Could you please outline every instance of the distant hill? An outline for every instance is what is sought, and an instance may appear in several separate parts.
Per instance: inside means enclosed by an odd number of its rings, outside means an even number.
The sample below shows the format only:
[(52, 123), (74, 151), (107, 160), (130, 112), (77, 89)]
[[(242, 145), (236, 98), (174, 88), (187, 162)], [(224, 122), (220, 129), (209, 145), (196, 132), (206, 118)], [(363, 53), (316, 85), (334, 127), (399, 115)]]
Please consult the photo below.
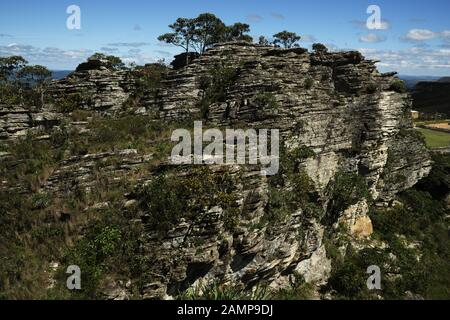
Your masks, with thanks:
[(411, 91), (413, 99), (413, 108), (418, 111), (431, 114), (438, 113), (445, 114), (450, 117), (450, 77), (445, 77), (435, 80), (437, 81), (423, 81), (416, 84)]
[(445, 77), (441, 78), (438, 80), (437, 81), (437, 82), (444, 83), (450, 83), (450, 77)]
[(413, 89), (419, 82), (430, 81), (435, 81), (439, 80), (439, 77), (431, 76), (415, 76), (403, 75), (399, 75), (400, 79), (404, 81), (406, 86), (409, 90)]
[(62, 70), (55, 70), (57, 71), (52, 71), (52, 79), (57, 80), (59, 80), (66, 77), (67, 76), (74, 71)]

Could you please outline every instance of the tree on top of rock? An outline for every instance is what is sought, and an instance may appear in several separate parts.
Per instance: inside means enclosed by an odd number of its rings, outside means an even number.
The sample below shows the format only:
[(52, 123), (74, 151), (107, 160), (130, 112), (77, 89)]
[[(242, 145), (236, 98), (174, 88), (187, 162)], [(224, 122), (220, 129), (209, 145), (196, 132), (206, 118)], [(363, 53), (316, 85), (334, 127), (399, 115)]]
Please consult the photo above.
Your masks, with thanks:
[(252, 42), (253, 38), (247, 34), (246, 33), (250, 32), (250, 26), (247, 24), (238, 22), (231, 26), (228, 26), (226, 30), (226, 34), (225, 39), (227, 41), (239, 41)]
[(6, 81), (8, 81), (10, 77), (15, 77), (17, 71), (24, 67), (28, 62), (22, 57), (20, 56), (12, 56), (10, 57), (0, 57), (0, 80), (1, 82)]
[(252, 37), (247, 34), (250, 30), (250, 25), (242, 23), (236, 23), (230, 26), (226, 26), (222, 20), (210, 13), (204, 13), (193, 19), (187, 18), (178, 18), (174, 24), (169, 25), (173, 32), (164, 34), (158, 37), (158, 40), (170, 44), (183, 48), (185, 50), (186, 64), (189, 64), (190, 51), (191, 49), (199, 54), (203, 54), (206, 50), (215, 44), (227, 41), (253, 41)]
[(179, 18), (174, 24), (168, 25), (174, 32), (164, 34), (158, 37), (158, 40), (170, 44), (180, 47), (184, 49), (186, 53), (186, 62), (188, 63), (190, 46), (192, 46), (192, 42), (195, 35), (196, 25), (195, 19)]
[(328, 48), (324, 45), (320, 43), (315, 43), (312, 45), (312, 49), (317, 53), (326, 53), (328, 52)]
[(198, 53), (202, 54), (211, 46), (221, 41), (222, 36), (227, 28), (223, 22), (213, 14), (209, 13), (205, 13), (199, 15), (195, 20), (194, 36), (192, 40), (192, 45)]
[(114, 56), (110, 55), (106, 55), (102, 53), (96, 53), (87, 59), (89, 60), (87, 61), (95, 61), (97, 60), (102, 62), (106, 62), (109, 66), (110, 67), (114, 69), (122, 69), (126, 66), (125, 65), (119, 57)]
[(297, 42), (302, 38), (294, 32), (290, 32), (285, 30), (274, 35), (274, 44), (279, 46), (280, 45), (284, 47), (285, 48), (290, 48), (297, 47), (299, 46)]

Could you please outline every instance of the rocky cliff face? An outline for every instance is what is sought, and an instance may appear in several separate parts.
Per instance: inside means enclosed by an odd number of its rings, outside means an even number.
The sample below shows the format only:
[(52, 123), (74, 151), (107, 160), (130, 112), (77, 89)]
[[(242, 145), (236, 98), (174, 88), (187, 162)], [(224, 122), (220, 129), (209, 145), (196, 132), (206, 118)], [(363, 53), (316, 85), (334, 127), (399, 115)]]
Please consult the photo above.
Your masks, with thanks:
[(100, 60), (94, 60), (81, 64), (74, 73), (63, 79), (55, 82), (50, 91), (51, 94), (56, 100), (63, 96), (72, 94), (77, 95), (81, 98), (82, 102), (79, 107), (109, 114), (112, 114), (120, 110), (123, 104), (128, 98), (134, 86), (134, 82), (129, 71), (123, 70), (117, 70), (108, 65), (108, 61)]
[[(192, 198), (163, 233), (154, 228), (160, 212), (156, 212), (147, 197), (164, 199), (171, 190), (164, 190), (158, 185), (143, 192), (133, 192), (123, 196), (123, 213), (139, 212), (139, 218), (129, 222), (142, 226), (142, 256), (146, 262), (140, 279), (133, 279), (143, 298), (170, 298), (191, 287), (200, 287), (217, 282), (250, 289), (263, 281), (274, 289), (288, 285), (290, 275), (301, 274), (309, 282), (319, 285), (326, 282), (331, 268), (324, 244), (324, 234), (331, 238), (344, 223), (351, 239), (369, 238), (373, 228), (367, 214), (371, 202), (387, 207), (398, 192), (408, 189), (429, 173), (431, 162), (424, 142), (414, 133), (410, 114), (411, 102), (407, 94), (395, 91), (397, 79), (393, 74), (380, 74), (372, 61), (366, 60), (357, 52), (327, 53), (310, 53), (300, 48), (285, 50), (243, 43), (229, 43), (216, 46), (186, 68), (170, 72), (158, 94), (148, 93), (135, 113), (148, 115), (154, 121), (173, 122), (202, 119), (207, 126), (226, 127), (280, 129), (285, 152), (280, 162), (295, 162), (295, 169), (281, 171), (282, 182), (261, 175), (259, 167), (250, 165), (208, 166), (208, 172), (198, 172), (198, 167), (169, 165), (166, 160), (155, 166), (146, 166), (154, 155), (132, 149), (65, 158), (42, 184), (41, 188), (64, 197), (75, 186), (91, 190), (95, 188), (99, 162), (107, 163), (114, 158), (114, 165), (105, 164), (102, 170), (112, 178), (125, 178), (137, 169), (145, 172), (132, 182), (138, 190), (152, 184), (159, 176), (181, 181), (180, 188), (188, 186)], [(54, 96), (76, 92), (88, 92), (90, 102), (78, 107), (111, 115), (119, 111), (133, 89), (133, 81), (126, 72), (95, 68), (77, 71), (64, 80), (56, 82), (52, 90)], [(343, 174), (360, 177), (369, 194), (352, 200), (347, 207), (338, 207), (333, 200), (333, 186)], [(3, 125), (0, 134), (20, 132), (33, 114), (17, 117), (17, 129)], [(127, 297), (127, 288), (118, 285), (107, 292), (108, 297)], [(205, 184), (210, 178), (219, 189), (206, 192)], [(2, 119), (18, 112), (3, 108), (0, 112)], [(208, 200), (201, 206), (193, 206), (202, 197)], [(38, 116), (51, 122), (54, 116)], [(308, 150), (299, 157), (295, 150)], [(213, 93), (211, 87), (220, 90)]]
[[(300, 166), (313, 182), (320, 206), (327, 212), (327, 188), (339, 172), (355, 173), (363, 177), (375, 202), (386, 207), (398, 192), (408, 189), (429, 173), (431, 162), (424, 142), (413, 132), (410, 114), (411, 102), (407, 94), (395, 91), (395, 84), (399, 80), (392, 74), (380, 74), (372, 61), (366, 60), (357, 52), (311, 54), (302, 49), (283, 50), (240, 43), (218, 45), (186, 68), (172, 73), (165, 83), (165, 88), (156, 100), (148, 99), (145, 103), (148, 112), (164, 120), (192, 119), (201, 115), (208, 126), (231, 127), (244, 123), (245, 128), (275, 128), (281, 130), (284, 142), (291, 150), (301, 146), (311, 149), (315, 155), (302, 160)], [(310, 282), (324, 283), (331, 268), (322, 242), (324, 232), (328, 227), (320, 218), (308, 216), (304, 207), (290, 213), (289, 217), (271, 229), (263, 221), (270, 197), (267, 179), (259, 176), (259, 170), (249, 171), (241, 166), (232, 173), (246, 179), (239, 184), (238, 199), (240, 216), (238, 232), (225, 232), (220, 207), (213, 210), (214, 219), (193, 229), (188, 221), (178, 224), (163, 241), (150, 236), (148, 247), (154, 250), (154, 274), (160, 274), (143, 290), (146, 297), (172, 295), (190, 285), (219, 279), (223, 282), (250, 287), (258, 281), (265, 280), (275, 287), (286, 284), (288, 275), (298, 271)], [(368, 210), (367, 201), (362, 200), (341, 213), (339, 220), (348, 224), (350, 234), (355, 238), (370, 237), (372, 226), (367, 214)], [(204, 84), (219, 69), (232, 73), (232, 77), (219, 101), (207, 100), (205, 113), (205, 97), (209, 94)], [(261, 103), (261, 96), (270, 97)], [(202, 245), (194, 245), (200, 238)]]
[[(221, 100), (208, 105), (205, 120), (209, 125), (230, 126), (244, 122), (248, 128), (275, 128), (281, 130), (288, 145), (305, 145), (315, 152), (316, 156), (305, 161), (304, 167), (316, 184), (317, 189), (322, 191), (337, 171), (343, 169), (361, 174), (365, 177), (375, 199), (388, 200), (397, 192), (409, 188), (430, 170), (430, 161), (424, 144), (417, 139), (412, 130), (412, 121), (410, 115), (411, 102), (407, 94), (395, 91), (392, 84), (399, 81), (393, 74), (380, 74), (376, 69), (374, 61), (366, 60), (358, 52), (326, 53), (312, 54), (303, 49), (282, 50), (243, 43), (218, 45), (185, 69), (172, 73), (165, 84), (165, 89), (156, 100), (146, 101), (147, 110), (165, 120), (170, 120), (202, 114), (201, 103), (206, 93), (201, 84), (218, 68), (228, 68), (234, 70), (234, 78)], [(411, 181), (392, 187), (385, 180), (395, 174), (400, 175), (405, 170), (410, 172), (404, 176), (414, 176)], [(269, 95), (273, 103), (261, 102), (260, 96)], [(399, 151), (405, 145), (411, 148), (410, 152)]]

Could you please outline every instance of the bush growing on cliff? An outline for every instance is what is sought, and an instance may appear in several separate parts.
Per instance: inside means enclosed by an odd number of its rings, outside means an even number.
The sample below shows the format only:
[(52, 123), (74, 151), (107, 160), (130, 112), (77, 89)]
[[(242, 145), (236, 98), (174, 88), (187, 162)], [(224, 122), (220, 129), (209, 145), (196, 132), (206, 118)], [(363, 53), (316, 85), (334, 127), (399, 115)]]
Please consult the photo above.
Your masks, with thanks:
[(314, 80), (310, 78), (306, 78), (304, 82), (304, 85), (307, 90), (311, 89), (312, 88), (314, 84)]
[(218, 64), (216, 67), (210, 70), (209, 74), (200, 79), (200, 88), (203, 92), (203, 95), (201, 99), (198, 103), (198, 105), (201, 111), (201, 115), (203, 119), (207, 119), (209, 115), (209, 109), (212, 104), (220, 102), (224, 102), (226, 99), (227, 90), (234, 84), (238, 76), (238, 69), (231, 67), (226, 66), (222, 64)]
[(366, 181), (359, 175), (355, 173), (338, 172), (333, 179), (327, 186), (326, 193), (330, 200), (329, 201), (327, 209), (327, 215), (325, 218), (329, 225), (336, 222), (339, 215), (344, 210), (348, 208), (349, 206), (354, 205), (363, 199), (369, 199), (371, 198)]
[(136, 198), (139, 199), (139, 207), (143, 212), (147, 214), (146, 222), (152, 230), (157, 232), (160, 237), (164, 237), (169, 230), (179, 222), (182, 217), (194, 225), (208, 218), (208, 210), (216, 206), (220, 206), (225, 212), (224, 217), (226, 227), (232, 227), (233, 223), (232, 219), (237, 219), (236, 213), (233, 209), (236, 204), (236, 200), (233, 194), (231, 178), (227, 173), (220, 175), (213, 175), (207, 167), (195, 170), (183, 177), (177, 176), (172, 174), (162, 175), (158, 176), (149, 184), (136, 191)]
[(320, 43), (315, 43), (312, 45), (312, 49), (316, 52), (314, 53), (326, 53), (328, 52), (328, 48), (324, 45)]
[(394, 80), (390, 85), (390, 90), (394, 91), (398, 93), (405, 93), (407, 90), (405, 84), (402, 80)]
[(138, 66), (132, 71), (133, 75), (136, 80), (136, 88), (130, 96), (124, 103), (123, 107), (125, 110), (129, 109), (133, 109), (137, 108), (141, 106), (141, 100), (144, 96), (144, 94), (148, 94), (150, 99), (157, 101), (160, 91), (162, 87), (162, 81), (167, 73), (169, 68), (161, 61), (160, 62), (151, 64), (147, 64), (144, 66)]
[(367, 93), (369, 94), (373, 94), (377, 92), (378, 90), (378, 88), (376, 84), (374, 83), (369, 83), (366, 88)]
[(253, 113), (253, 119), (251, 120), (258, 121), (263, 120), (269, 117), (273, 117), (277, 115), (279, 110), (280, 106), (274, 94), (270, 92), (261, 92), (256, 95), (253, 99), (253, 103), (255, 106)]

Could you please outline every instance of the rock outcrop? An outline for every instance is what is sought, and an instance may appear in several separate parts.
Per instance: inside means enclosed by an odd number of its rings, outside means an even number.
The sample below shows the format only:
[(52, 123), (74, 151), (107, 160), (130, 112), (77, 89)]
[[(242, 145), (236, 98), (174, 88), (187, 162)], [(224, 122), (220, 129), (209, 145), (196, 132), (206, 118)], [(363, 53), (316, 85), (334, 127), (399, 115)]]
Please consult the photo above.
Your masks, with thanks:
[(61, 117), (56, 111), (51, 109), (43, 110), (34, 107), (12, 106), (0, 105), (0, 140), (4, 140), (8, 141), (17, 139), (17, 138), (26, 136), (29, 131), (33, 129), (35, 130), (49, 128), (59, 124)]
[[(329, 211), (329, 187), (339, 172), (361, 175), (375, 203), (388, 206), (398, 193), (411, 187), (430, 172), (431, 162), (425, 145), (413, 129), (411, 115), (411, 102), (407, 94), (395, 91), (393, 85), (398, 79), (392, 74), (382, 74), (377, 71), (374, 61), (366, 60), (359, 52), (311, 53), (301, 47), (287, 50), (245, 43), (228, 43), (215, 46), (187, 67), (171, 71), (165, 80), (161, 91), (145, 95), (138, 111), (161, 121), (173, 122), (204, 119), (205, 125), (222, 128), (226, 127), (280, 129), (283, 147), (290, 151), (301, 147), (311, 151), (299, 160), (297, 171), (305, 173), (313, 186), (308, 195), (315, 198), (316, 211)], [(350, 235), (356, 240), (370, 237), (373, 228), (368, 215), (368, 204), (364, 199), (341, 211), (335, 221), (325, 222), (322, 214), (312, 214), (310, 208), (300, 207), (275, 222), (267, 221), (267, 214), (274, 187), (257, 166), (243, 165), (209, 167), (211, 176), (228, 176), (231, 182), (226, 194), (234, 200), (231, 206), (236, 214), (234, 227), (228, 227), (226, 208), (220, 205), (199, 210), (200, 220), (190, 217), (182, 218), (162, 236), (148, 224), (150, 213), (143, 210), (137, 223), (143, 227), (142, 254), (148, 262), (139, 281), (142, 298), (170, 298), (191, 287), (200, 287), (217, 282), (249, 289), (263, 281), (273, 288), (285, 287), (293, 274), (302, 274), (307, 281), (320, 285), (326, 283), (331, 267), (324, 244), (324, 233), (332, 233), (339, 221), (344, 221), (349, 227)], [(51, 92), (56, 100), (68, 94), (80, 94), (88, 98), (77, 107), (111, 115), (118, 114), (133, 89), (134, 80), (127, 71), (114, 70), (96, 62), (81, 67), (67, 78), (54, 83)], [(97, 169), (112, 177), (126, 177), (130, 170), (144, 167), (153, 155), (138, 154), (134, 149), (65, 158), (42, 185), (42, 189), (64, 196), (75, 186), (89, 190), (95, 188), (95, 175)], [(0, 111), (0, 138), (23, 134), (31, 122), (45, 123), (54, 121), (58, 115), (34, 113), (2, 107)], [(133, 182), (139, 186), (147, 185), (170, 166), (173, 177), (187, 179), (195, 169), (189, 166), (171, 166), (163, 162)], [(138, 210), (140, 198), (137, 193), (124, 195), (124, 211)], [(110, 298), (131, 297), (125, 285), (109, 287)], [(278, 191), (285, 194), (294, 193), (292, 186), (288, 184)], [(221, 93), (212, 95), (208, 90), (215, 85)], [(165, 190), (153, 190), (155, 198)], [(195, 197), (198, 192), (194, 187), (191, 192)]]
[[(165, 120), (177, 120), (202, 114), (201, 103), (204, 96), (203, 82), (218, 68), (228, 68), (235, 71), (234, 78), (223, 99), (209, 104), (205, 121), (208, 125), (231, 126), (244, 122), (248, 128), (280, 129), (287, 145), (305, 145), (315, 152), (316, 156), (305, 161), (304, 168), (315, 182), (318, 189), (323, 190), (338, 170), (357, 172), (365, 177), (375, 199), (389, 201), (395, 193), (409, 188), (429, 172), (431, 165), (428, 153), (423, 143), (414, 133), (410, 114), (411, 102), (406, 93), (400, 93), (391, 89), (393, 83), (399, 81), (393, 74), (382, 74), (377, 71), (374, 61), (365, 60), (359, 52), (323, 53), (312, 54), (300, 48), (286, 50), (243, 43), (231, 43), (216, 46), (186, 68), (172, 73), (165, 82), (165, 88), (157, 100), (150, 100), (145, 102), (149, 112)], [(386, 176), (401, 175), (403, 171), (407, 181), (390, 184), (386, 182)], [(261, 103), (260, 97), (268, 94), (275, 103)]]
[[(310, 176), (319, 195), (318, 203), (327, 210), (326, 189), (338, 172), (354, 173), (364, 177), (373, 199), (381, 205), (388, 205), (398, 192), (408, 189), (430, 172), (431, 161), (424, 143), (414, 131), (410, 114), (411, 102), (407, 94), (395, 91), (393, 84), (398, 81), (394, 74), (382, 74), (377, 71), (374, 61), (366, 60), (357, 52), (327, 53), (310, 53), (300, 48), (285, 50), (243, 43), (219, 44), (184, 69), (171, 73), (165, 82), (165, 88), (156, 100), (148, 99), (145, 104), (148, 113), (167, 121), (202, 117), (207, 125), (222, 127), (244, 126), (248, 128), (280, 129), (284, 144), (290, 148), (304, 146), (313, 150), (315, 155), (303, 160), (300, 167)], [(254, 225), (260, 225), (267, 207), (269, 188), (265, 178), (260, 177), (258, 171), (248, 172), (241, 166), (234, 174), (242, 170), (246, 180), (239, 184), (244, 187), (238, 191), (240, 207), (239, 233), (224, 232), (221, 208), (216, 208), (212, 220), (192, 229), (189, 222), (181, 222), (162, 241), (150, 235), (147, 244), (148, 253), (153, 252), (152, 274), (158, 274), (144, 290), (144, 297), (151, 298), (173, 295), (190, 287), (218, 281), (247, 288), (263, 280), (275, 287), (288, 283), (288, 275), (298, 272), (309, 281), (324, 283), (330, 270), (323, 245), (323, 231), (329, 228), (320, 219), (307, 217), (305, 211), (291, 212), (289, 218), (268, 232), (266, 226), (255, 230)], [(350, 235), (356, 239), (369, 238), (374, 229), (367, 214), (369, 209), (367, 203), (363, 201), (343, 212), (341, 220), (348, 224)], [(217, 75), (217, 70), (225, 70), (222, 74), (232, 74), (232, 78), (219, 101), (207, 101), (205, 111), (205, 99), (208, 90), (204, 83)]]
[(113, 114), (120, 111), (124, 102), (129, 98), (130, 94), (134, 87), (134, 80), (128, 70), (117, 69), (111, 66), (109, 62), (104, 60), (91, 60), (80, 65), (77, 70), (65, 78), (54, 82), (49, 91), (55, 100), (63, 99), (68, 95), (79, 95), (82, 104), (77, 107), (84, 109), (96, 111), (107, 114)]

